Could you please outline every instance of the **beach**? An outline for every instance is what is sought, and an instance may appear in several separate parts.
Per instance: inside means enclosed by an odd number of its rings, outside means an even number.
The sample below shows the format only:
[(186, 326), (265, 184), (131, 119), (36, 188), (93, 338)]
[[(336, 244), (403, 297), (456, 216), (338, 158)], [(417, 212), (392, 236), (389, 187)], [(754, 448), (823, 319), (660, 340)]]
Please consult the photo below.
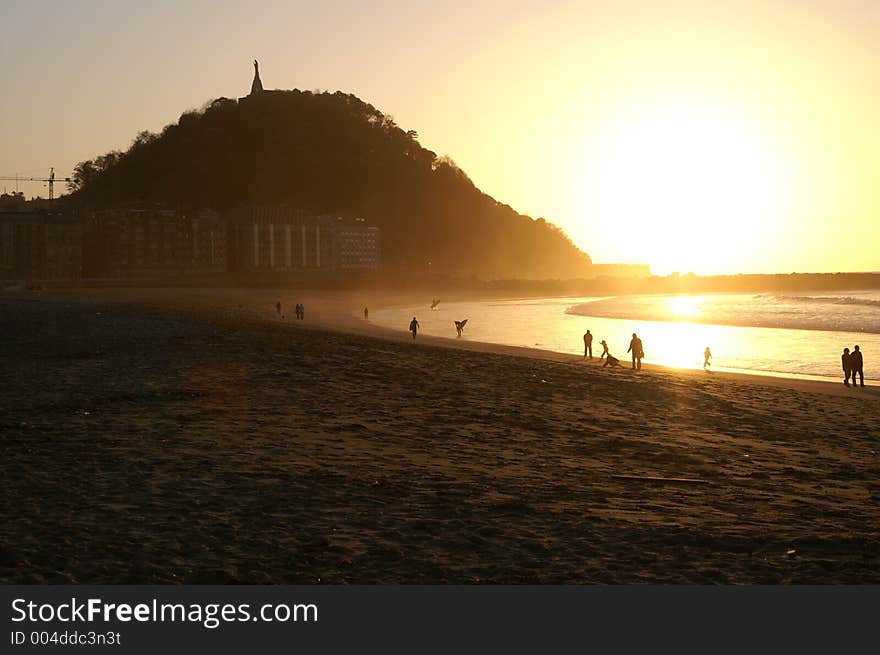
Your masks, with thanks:
[[(0, 575), (4, 583), (368, 584), (461, 583), (859, 584), (880, 582), (880, 394), (876, 385), (854, 391), (841, 384), (648, 367), (637, 373), (560, 353), (409, 334), (373, 325), (359, 318), (363, 306), (406, 305), (412, 299), (378, 294), (179, 289), (79, 289), (0, 293), (2, 497)], [(293, 320), (293, 302), (305, 303), (305, 321)], [(274, 303), (280, 298), (285, 318), (276, 315)]]

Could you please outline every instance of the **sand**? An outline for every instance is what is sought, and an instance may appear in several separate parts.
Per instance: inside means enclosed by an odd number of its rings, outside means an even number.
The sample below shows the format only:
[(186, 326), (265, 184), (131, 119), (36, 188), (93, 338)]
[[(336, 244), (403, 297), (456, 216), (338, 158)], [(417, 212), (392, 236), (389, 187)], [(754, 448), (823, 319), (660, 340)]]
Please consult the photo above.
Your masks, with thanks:
[(283, 293), (285, 312), (298, 299), (306, 304), (306, 321), (274, 315), (275, 291), (91, 289), (35, 293), (0, 293), (0, 456), (0, 579), (10, 583), (880, 583), (880, 396), (876, 387), (856, 391), (836, 384), (649, 368), (608, 370), (571, 356), (448, 339), (418, 338), (373, 326), (357, 317), (364, 304), (407, 303), (411, 299)]

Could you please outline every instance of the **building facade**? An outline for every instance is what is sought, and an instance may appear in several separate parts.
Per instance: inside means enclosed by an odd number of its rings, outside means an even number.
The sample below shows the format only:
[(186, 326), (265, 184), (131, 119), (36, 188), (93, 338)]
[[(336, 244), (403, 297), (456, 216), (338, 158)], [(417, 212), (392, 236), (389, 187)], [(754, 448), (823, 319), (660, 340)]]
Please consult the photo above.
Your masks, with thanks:
[(85, 269), (86, 276), (119, 278), (156, 277), (194, 273), (222, 272), (227, 269), (226, 225), (219, 213), (205, 210), (189, 213), (167, 210), (126, 209), (94, 212), (83, 218)]
[(361, 219), (329, 214), (314, 216), (303, 210), (278, 205), (260, 206), (252, 205), (224, 214), (205, 209), (192, 212), (162, 209), (121, 209), (85, 212), (77, 216), (47, 212), (0, 212), (0, 279), (156, 278), (221, 272), (376, 272), (380, 265), (380, 230)]
[(228, 216), (228, 240), (235, 253), (231, 270), (252, 271), (285, 271), (298, 269), (321, 268), (322, 245), (320, 231), (316, 231), (307, 214), (303, 210), (282, 206), (254, 206), (239, 207)]
[(45, 280), (78, 280), (82, 275), (82, 231), (80, 221), (66, 214), (47, 212), (26, 213), (0, 213), (0, 278), (32, 281)]
[(379, 228), (367, 225), (363, 219), (349, 219), (335, 215), (312, 216), (303, 210), (281, 206), (246, 206), (231, 213), (228, 225), (228, 240), (232, 265), (230, 270), (255, 271), (378, 271), (380, 260)]
[(202, 209), (194, 213), (183, 217), (184, 226), (183, 241), (181, 252), (188, 266), (196, 272), (222, 272), (228, 269), (227, 235), (226, 222), (220, 213), (212, 210)]
[(380, 263), (380, 231), (378, 227), (368, 225), (364, 219), (360, 218), (349, 219), (344, 217), (331, 215), (324, 215), (319, 218), (319, 222), (325, 226), (325, 231), (331, 235), (331, 253), (332, 269), (340, 271), (365, 272), (378, 271)]

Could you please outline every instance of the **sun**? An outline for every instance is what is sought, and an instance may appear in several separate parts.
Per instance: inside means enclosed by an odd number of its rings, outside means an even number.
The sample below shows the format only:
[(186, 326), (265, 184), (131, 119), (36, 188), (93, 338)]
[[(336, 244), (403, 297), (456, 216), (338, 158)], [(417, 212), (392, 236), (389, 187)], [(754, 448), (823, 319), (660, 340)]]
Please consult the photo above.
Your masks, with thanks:
[(738, 270), (755, 263), (748, 260), (755, 244), (768, 237), (782, 210), (782, 200), (786, 185), (780, 157), (759, 126), (720, 107), (707, 107), (692, 103), (679, 102), (628, 111), (602, 137), (597, 148), (590, 156), (587, 187), (590, 222), (619, 233), (626, 260), (648, 262), (655, 273), (666, 274), (673, 271), (703, 273)]

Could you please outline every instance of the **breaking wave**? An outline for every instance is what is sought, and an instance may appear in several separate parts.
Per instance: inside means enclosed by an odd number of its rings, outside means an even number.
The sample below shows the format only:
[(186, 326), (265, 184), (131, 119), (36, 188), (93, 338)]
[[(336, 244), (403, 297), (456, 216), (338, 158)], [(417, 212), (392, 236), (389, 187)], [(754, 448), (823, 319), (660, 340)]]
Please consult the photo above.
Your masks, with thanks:
[(680, 296), (623, 296), (574, 305), (566, 310), (568, 314), (606, 318), (671, 322), (685, 322), (731, 326), (873, 333), (880, 333), (880, 292), (849, 292), (838, 295), (818, 295), (814, 296), (775, 294), (713, 294), (689, 296), (685, 308), (691, 307), (692, 311), (681, 312)]
[(799, 302), (811, 304), (853, 305), (871, 307), (880, 307), (880, 300), (870, 298), (851, 296), (795, 296), (775, 295), (775, 296), (760, 294), (755, 298), (765, 298), (776, 299), (788, 302)]

